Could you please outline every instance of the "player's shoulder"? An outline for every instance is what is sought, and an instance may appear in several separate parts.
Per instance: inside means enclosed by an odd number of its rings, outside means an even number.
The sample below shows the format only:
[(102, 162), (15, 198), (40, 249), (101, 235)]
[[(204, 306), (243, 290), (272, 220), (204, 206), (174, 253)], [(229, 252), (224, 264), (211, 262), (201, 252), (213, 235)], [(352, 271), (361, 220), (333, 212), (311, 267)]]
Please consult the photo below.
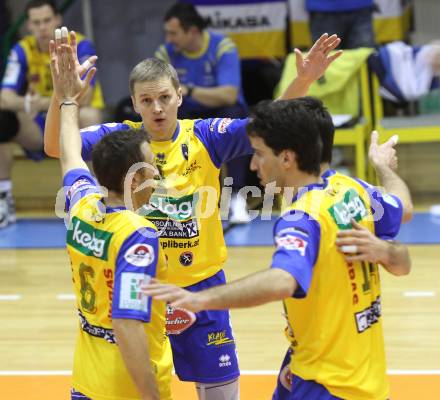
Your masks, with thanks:
[(143, 127), (143, 123), (129, 120), (123, 120), (123, 122), (119, 124), (126, 129), (142, 129)]
[(223, 54), (237, 51), (237, 48), (235, 44), (232, 39), (225, 35), (218, 33), (214, 32), (210, 32), (210, 41), (212, 44), (212, 46), (215, 50), (217, 58), (220, 58)]
[(36, 39), (33, 35), (27, 35), (17, 42), (13, 48), (14, 51), (20, 50), (20, 49), (24, 51), (25, 55), (26, 56), (30, 55), (33, 51), (35, 51), (39, 52)]
[(115, 231), (116, 235), (119, 236), (122, 242), (133, 236), (137, 237), (139, 239), (144, 240), (148, 242), (157, 242), (158, 238), (158, 232), (156, 226), (152, 222), (148, 220), (143, 216), (139, 215), (131, 210), (122, 210), (117, 213), (118, 221), (116, 222), (117, 228)]

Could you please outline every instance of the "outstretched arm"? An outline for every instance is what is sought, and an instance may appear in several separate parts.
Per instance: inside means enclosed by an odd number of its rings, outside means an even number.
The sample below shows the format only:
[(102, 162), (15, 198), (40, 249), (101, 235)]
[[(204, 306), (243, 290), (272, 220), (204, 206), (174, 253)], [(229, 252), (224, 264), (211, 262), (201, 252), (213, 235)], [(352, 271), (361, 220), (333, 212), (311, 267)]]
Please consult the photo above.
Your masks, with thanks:
[(352, 220), (353, 229), (340, 231), (338, 233), (336, 243), (339, 249), (345, 256), (346, 262), (362, 261), (381, 264), (387, 271), (396, 276), (405, 275), (409, 274), (411, 267), (411, 261), (409, 255), (408, 248), (404, 245), (395, 241), (387, 241), (378, 238), (366, 228)]
[(330, 64), (342, 54), (341, 50), (336, 52), (329, 57), (329, 53), (335, 49), (340, 44), (341, 40), (336, 34), (329, 36), (326, 32), (318, 39), (305, 57), (302, 54), (299, 49), (295, 49), (297, 72), (297, 76), (277, 100), (286, 100), (306, 96), (311, 84), (322, 76)]
[(224, 285), (218, 286), (199, 292), (194, 293), (173, 285), (160, 283), (154, 280), (149, 284), (142, 287), (142, 291), (148, 296), (152, 296), (158, 300), (170, 302), (172, 307), (180, 307), (195, 312), (202, 310), (217, 309), (242, 308), (253, 307), (273, 301), (281, 300), (291, 296), (295, 291), (297, 287), (297, 283), (291, 274), (283, 270), (275, 268), (272, 268), (267, 270), (261, 271)]
[(404, 181), (396, 174), (397, 162), (396, 151), (394, 147), (397, 143), (398, 137), (396, 136), (391, 137), (387, 142), (379, 145), (379, 135), (377, 131), (373, 131), (371, 135), (371, 143), (369, 149), (369, 159), (376, 171), (379, 182), (380, 185), (384, 187), (387, 193), (394, 195), (401, 200), (403, 209), (402, 222), (406, 222), (412, 219), (413, 212), (413, 205), (410, 193), (408, 188)]
[(59, 102), (60, 116), (60, 136), (59, 140), (60, 152), (60, 159), (63, 177), (70, 170), (78, 168), (88, 168), (81, 156), (81, 149), (82, 145), (79, 130), (79, 122), (78, 117), (80, 100), (87, 90), (91, 80), (97, 69), (92, 68), (88, 73), (84, 82), (81, 79), (76, 70), (75, 57), (72, 49), (67, 42), (67, 28), (64, 28), (55, 30), (56, 45), (52, 41), (50, 47), (50, 65), (54, 89), (54, 93)]
[[(59, 139), (60, 117), (60, 111), (59, 106), (60, 102), (58, 98), (55, 89), (54, 91), (46, 117), (44, 136), (44, 149), (46, 154), (52, 157), (58, 158), (60, 155)], [(92, 56), (82, 64), (79, 64), (77, 56), (77, 43), (75, 31), (70, 31), (70, 45), (66, 37), (61, 37), (55, 38), (55, 41), (51, 41), (49, 45), (49, 51), (51, 55), (55, 53), (57, 47), (62, 46), (60, 44), (69, 45), (72, 51), (74, 59), (74, 63), (78, 77), (82, 77), (96, 62), (97, 58), (96, 56)], [(87, 97), (91, 90), (86, 90), (82, 96), (83, 96)], [(78, 100), (83, 102), (83, 97)]]

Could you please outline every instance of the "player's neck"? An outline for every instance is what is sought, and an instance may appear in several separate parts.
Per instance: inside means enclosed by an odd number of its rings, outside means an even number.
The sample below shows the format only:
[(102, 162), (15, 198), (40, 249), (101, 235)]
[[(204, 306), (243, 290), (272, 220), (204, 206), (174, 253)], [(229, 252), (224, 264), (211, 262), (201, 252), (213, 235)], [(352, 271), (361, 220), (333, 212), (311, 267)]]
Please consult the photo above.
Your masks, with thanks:
[(123, 195), (117, 193), (112, 191), (109, 191), (107, 196), (105, 200), (105, 205), (112, 208), (122, 207), (126, 207), (125, 202), (124, 204), (124, 199)]
[[(292, 201), (292, 195), (295, 196), (301, 188), (316, 184), (321, 184), (325, 181), (319, 176), (307, 173), (300, 172), (299, 170), (294, 173), (292, 173), (287, 176), (285, 184), (283, 190), (283, 195), (287, 204), (290, 204)], [(289, 190), (284, 189), (289, 187)]]
[(176, 119), (176, 121), (173, 125), (168, 131), (164, 132), (158, 132), (146, 131), (150, 134), (151, 140), (158, 142), (168, 141), (172, 139), (174, 134), (176, 130), (178, 121)]

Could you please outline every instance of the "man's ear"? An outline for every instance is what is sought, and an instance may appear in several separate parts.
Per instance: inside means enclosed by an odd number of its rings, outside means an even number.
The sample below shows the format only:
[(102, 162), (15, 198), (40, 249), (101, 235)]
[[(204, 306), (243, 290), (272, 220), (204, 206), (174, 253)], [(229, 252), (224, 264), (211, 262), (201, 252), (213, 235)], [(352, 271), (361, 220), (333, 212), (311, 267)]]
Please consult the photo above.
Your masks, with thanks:
[(180, 107), (183, 101), (183, 96), (181, 87), (179, 86), (178, 90), (177, 88), (178, 102), (178, 107)]
[(289, 169), (294, 165), (296, 165), (296, 155), (293, 151), (289, 150), (283, 150), (281, 154), (281, 161), (282, 165), (287, 169)]
[(133, 96), (131, 96), (132, 103), (134, 111), (138, 114), (140, 114), (140, 113), (137, 108), (136, 103), (135, 97)]

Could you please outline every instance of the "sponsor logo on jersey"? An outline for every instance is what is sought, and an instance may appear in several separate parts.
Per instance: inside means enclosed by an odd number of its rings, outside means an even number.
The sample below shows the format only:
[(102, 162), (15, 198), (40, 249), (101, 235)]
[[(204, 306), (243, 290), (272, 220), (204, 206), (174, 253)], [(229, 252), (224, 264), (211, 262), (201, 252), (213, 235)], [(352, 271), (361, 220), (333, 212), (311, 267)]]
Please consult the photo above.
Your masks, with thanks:
[(179, 198), (175, 198), (167, 196), (160, 196), (153, 194), (148, 205), (144, 205), (140, 210), (140, 214), (150, 219), (172, 219), (178, 221), (185, 221), (195, 216), (195, 210), (199, 197), (197, 193), (181, 197)]
[(182, 174), (182, 176), (186, 177), (196, 171), (202, 168), (197, 162), (197, 160), (194, 160), (185, 170)]
[(181, 308), (174, 308), (168, 305), (167, 304), (166, 323), (166, 330), (168, 334), (179, 334), (186, 330), (195, 323), (196, 319), (196, 315), (192, 312)]
[(340, 229), (349, 229), (352, 227), (351, 222), (351, 218), (358, 222), (364, 218), (368, 213), (367, 209), (361, 197), (357, 194), (355, 190), (351, 189), (344, 194), (344, 198), (339, 202), (335, 204), (328, 209), (332, 217)]
[(114, 344), (116, 343), (116, 339), (113, 330), (105, 328), (90, 324), (79, 309), (78, 312), (81, 328), (82, 330), (92, 336), (104, 339), (109, 343)]
[(231, 357), (227, 354), (224, 354), (219, 357), (219, 367), (228, 367), (232, 365), (232, 362), (230, 361)]
[(216, 347), (228, 344), (234, 343), (234, 339), (233, 338), (229, 338), (226, 330), (222, 330), (224, 331), (210, 332), (208, 333), (207, 337), (207, 341), (206, 345), (209, 346), (216, 346)]
[(189, 154), (188, 145), (184, 143), (181, 146), (182, 154), (185, 160), (188, 160), (189, 156)]
[(381, 300), (379, 295), (373, 303), (368, 307), (364, 310), (355, 314), (355, 318), (358, 332), (361, 333), (368, 329), (374, 324), (378, 322), (381, 316)]
[(141, 285), (150, 281), (151, 277), (148, 275), (140, 273), (127, 272), (122, 272), (121, 276), (119, 306), (120, 309), (127, 309), (139, 311), (143, 312), (148, 313), (149, 310), (150, 298), (144, 295), (143, 294), (140, 289)]
[(198, 246), (199, 244), (199, 239), (198, 239), (194, 241), (188, 241), (168, 240), (160, 240), (160, 244), (163, 249), (172, 248), (193, 248)]
[(232, 123), (232, 119), (230, 118), (225, 118), (221, 120), (218, 125), (217, 131), (222, 134), (226, 132), (228, 126)]
[(133, 245), (126, 251), (124, 255), (124, 259), (129, 263), (133, 265), (141, 267), (145, 267), (153, 263), (155, 256), (153, 247), (151, 245), (138, 243), (138, 244)]
[(277, 247), (281, 247), (291, 251), (293, 250), (299, 252), (301, 256), (304, 256), (308, 243), (305, 239), (295, 235), (287, 234), (288, 235), (280, 236), (276, 236), (275, 240)]
[(104, 260), (108, 260), (108, 249), (110, 241), (113, 235), (113, 233), (97, 229), (76, 217), (72, 217), (72, 228), (67, 231), (67, 244), (71, 246), (82, 253), (87, 256), (92, 256)]
[(181, 265), (187, 267), (192, 265), (193, 261), (193, 253), (191, 252), (183, 252), (185, 253), (181, 253), (179, 257), (179, 261)]
[(79, 179), (72, 184), (67, 192), (67, 196), (70, 200), (72, 197), (78, 189), (83, 189), (81, 190), (90, 189), (94, 189), (97, 187), (91, 183), (88, 179)]

